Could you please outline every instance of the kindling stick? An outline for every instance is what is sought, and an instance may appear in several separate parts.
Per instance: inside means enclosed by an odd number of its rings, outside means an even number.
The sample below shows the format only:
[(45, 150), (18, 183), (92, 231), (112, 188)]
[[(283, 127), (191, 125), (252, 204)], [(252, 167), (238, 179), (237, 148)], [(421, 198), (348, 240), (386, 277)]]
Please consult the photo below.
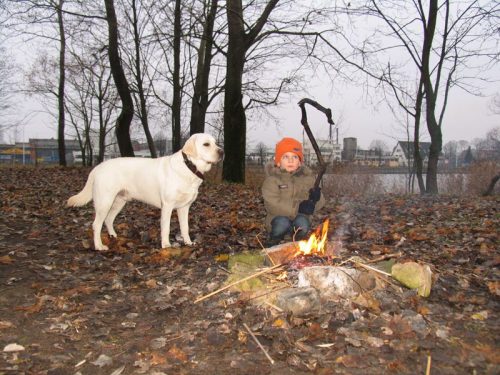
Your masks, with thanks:
[(197, 303), (203, 300), (221, 292), (233, 286), (238, 284), (255, 277), (262, 275), (282, 266), (282, 264), (278, 264), (271, 267), (265, 269), (261, 271), (236, 281), (217, 290), (199, 298), (194, 301), (194, 303)]
[(255, 335), (247, 325), (246, 323), (243, 323), (244, 326), (256, 343), (263, 352), (267, 358), (273, 365), (275, 362), (270, 356)]
[(328, 122), (330, 125), (334, 125), (332, 118), (331, 110), (322, 106), (315, 101), (307, 98), (299, 100), (298, 105), (300, 106), (302, 115), (301, 122), (309, 138), (317, 156), (319, 165), (319, 170), (314, 184), (314, 188), (317, 188), (319, 185), (323, 175), (327, 168), (317, 143), (312, 133), (307, 121), (307, 116), (305, 108), (305, 104), (309, 104), (324, 113), (327, 117)]

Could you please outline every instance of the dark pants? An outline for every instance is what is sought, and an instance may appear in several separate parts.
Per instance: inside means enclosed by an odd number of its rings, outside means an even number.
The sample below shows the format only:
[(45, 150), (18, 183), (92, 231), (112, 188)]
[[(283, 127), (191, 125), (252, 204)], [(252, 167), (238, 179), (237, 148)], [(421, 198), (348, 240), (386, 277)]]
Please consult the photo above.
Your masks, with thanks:
[(308, 217), (299, 213), (294, 220), (290, 220), (288, 217), (282, 216), (277, 216), (273, 218), (271, 222), (271, 227), (272, 225), (270, 236), (271, 240), (279, 240), (283, 239), (285, 235), (289, 234), (293, 236), (295, 235), (295, 240), (301, 240), (305, 238), (311, 227), (311, 223)]

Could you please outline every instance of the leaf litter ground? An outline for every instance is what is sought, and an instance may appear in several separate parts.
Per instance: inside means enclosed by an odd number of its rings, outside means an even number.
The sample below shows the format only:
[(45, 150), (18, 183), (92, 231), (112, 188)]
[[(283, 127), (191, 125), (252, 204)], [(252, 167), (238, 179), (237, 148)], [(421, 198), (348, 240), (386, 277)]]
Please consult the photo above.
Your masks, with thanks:
[[(258, 189), (228, 184), (204, 184), (191, 211), (191, 232), (198, 244), (192, 248), (159, 249), (159, 210), (137, 203), (129, 204), (116, 220), (119, 237), (109, 242), (111, 250), (105, 253), (93, 252), (91, 238), (92, 205), (77, 209), (64, 208), (66, 199), (82, 187), (90, 170), (81, 168), (1, 168), (0, 188), (0, 374), (336, 374), (424, 374), (428, 371), (433, 374), (500, 374), (499, 325), (499, 198), (401, 197), (396, 196), (332, 199), (319, 214), (320, 218), (330, 218), (330, 236), (342, 239), (344, 256), (360, 256), (368, 260), (400, 250), (404, 259), (427, 263), (433, 268), (434, 280), (430, 298), (421, 298), (413, 291), (402, 288), (390, 288), (377, 296), (377, 306), (355, 303), (325, 303), (320, 312), (300, 317), (256, 306), (236, 292), (226, 291), (195, 304), (197, 298), (221, 287), (227, 278), (224, 261), (227, 255), (261, 248), (258, 239), (263, 240), (263, 205)], [(246, 324), (275, 362), (271, 363), (246, 330)], [(177, 219), (173, 218), (171, 238), (178, 232)]]

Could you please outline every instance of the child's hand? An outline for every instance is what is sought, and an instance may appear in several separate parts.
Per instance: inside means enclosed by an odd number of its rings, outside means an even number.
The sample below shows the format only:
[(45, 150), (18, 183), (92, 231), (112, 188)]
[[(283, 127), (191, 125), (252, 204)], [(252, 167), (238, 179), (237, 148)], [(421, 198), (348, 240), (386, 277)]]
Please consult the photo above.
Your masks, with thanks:
[(314, 211), (315, 207), (315, 202), (311, 200), (305, 200), (299, 203), (298, 213), (304, 214), (307, 215), (312, 215)]
[(309, 191), (309, 200), (314, 201), (312, 202), (317, 202), (320, 200), (321, 196), (321, 188), (317, 187), (313, 188), (312, 187)]

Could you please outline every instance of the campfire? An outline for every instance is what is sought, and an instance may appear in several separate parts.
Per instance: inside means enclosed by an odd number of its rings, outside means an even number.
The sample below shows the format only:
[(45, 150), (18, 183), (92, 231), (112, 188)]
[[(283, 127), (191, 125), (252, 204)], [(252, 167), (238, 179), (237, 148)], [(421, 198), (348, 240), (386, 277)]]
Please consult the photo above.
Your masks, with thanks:
[(325, 255), (326, 249), (327, 237), (329, 224), (329, 220), (327, 218), (321, 226), (317, 227), (314, 233), (312, 233), (308, 240), (299, 241), (298, 246), (298, 252), (294, 255), (316, 255), (321, 256)]
[(266, 253), (270, 260), (270, 264), (287, 264), (290, 269), (299, 269), (309, 265), (318, 264), (324, 264), (335, 257), (335, 250), (336, 244), (329, 244), (328, 239), (329, 219), (325, 219), (323, 223), (318, 226), (310, 236), (310, 237), (304, 240), (284, 243), (270, 248), (265, 249)]

